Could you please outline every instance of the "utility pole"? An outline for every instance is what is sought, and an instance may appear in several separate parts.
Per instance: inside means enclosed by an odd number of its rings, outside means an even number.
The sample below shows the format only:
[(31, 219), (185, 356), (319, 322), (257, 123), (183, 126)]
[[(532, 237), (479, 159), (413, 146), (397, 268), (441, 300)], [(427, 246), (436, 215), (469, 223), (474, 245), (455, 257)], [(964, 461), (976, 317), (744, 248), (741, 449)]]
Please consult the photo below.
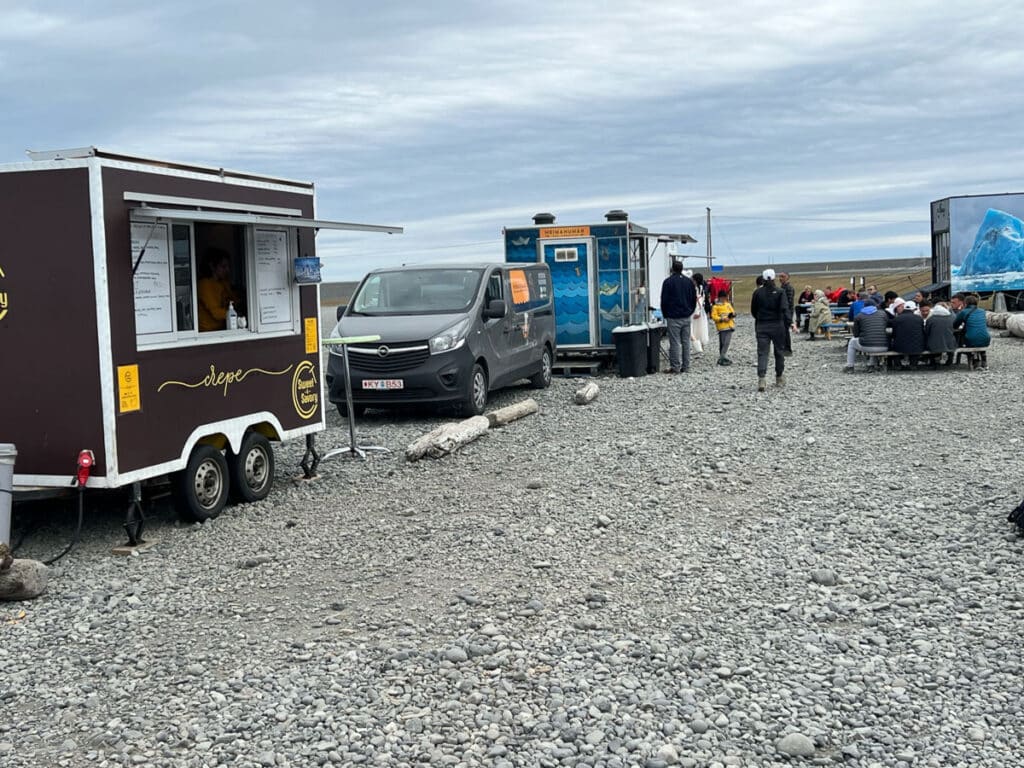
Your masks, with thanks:
[(710, 207), (706, 207), (706, 227), (707, 231), (706, 240), (706, 245), (707, 267), (710, 272), (712, 262), (712, 244), (711, 221), (711, 211)]

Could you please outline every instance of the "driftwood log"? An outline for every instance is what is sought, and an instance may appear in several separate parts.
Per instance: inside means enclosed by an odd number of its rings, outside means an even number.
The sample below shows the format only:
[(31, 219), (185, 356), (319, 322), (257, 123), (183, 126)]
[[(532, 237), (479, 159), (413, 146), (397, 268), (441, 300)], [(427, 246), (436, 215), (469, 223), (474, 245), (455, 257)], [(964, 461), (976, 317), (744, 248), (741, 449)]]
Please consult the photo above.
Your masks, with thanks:
[(596, 382), (589, 382), (575, 392), (574, 400), (577, 405), (584, 405), (593, 401), (599, 395), (599, 387)]
[(407, 447), (405, 454), (408, 461), (416, 461), (424, 457), (439, 458), (452, 453), (460, 447), (476, 439), (488, 431), (490, 424), (486, 416), (475, 416), (459, 422), (451, 422), (444, 424), (419, 438)]
[(540, 408), (534, 399), (530, 398), (515, 404), (489, 412), (485, 415), (489, 422), (490, 428), (504, 426), (511, 422), (532, 414), (537, 413)]
[(1024, 314), (1010, 314), (1006, 321), (1005, 327), (1010, 333), (1012, 335), (1019, 338), (1024, 338)]
[(986, 312), (986, 323), (988, 327), (998, 329), (1004, 329), (1008, 327), (1007, 325), (1009, 318), (1014, 316), (1010, 313), (1006, 312)]

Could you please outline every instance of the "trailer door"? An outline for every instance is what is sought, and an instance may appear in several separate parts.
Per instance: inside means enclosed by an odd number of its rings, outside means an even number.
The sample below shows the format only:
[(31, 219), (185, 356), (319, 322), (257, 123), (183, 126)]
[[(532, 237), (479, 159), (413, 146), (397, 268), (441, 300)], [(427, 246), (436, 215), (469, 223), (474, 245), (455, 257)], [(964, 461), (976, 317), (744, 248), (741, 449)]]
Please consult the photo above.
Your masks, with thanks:
[(600, 345), (597, 330), (596, 306), (592, 276), (596, 273), (591, 239), (573, 239), (541, 240), (542, 260), (549, 265), (552, 278), (556, 323), (556, 336), (557, 346), (564, 349), (581, 348), (592, 348)]

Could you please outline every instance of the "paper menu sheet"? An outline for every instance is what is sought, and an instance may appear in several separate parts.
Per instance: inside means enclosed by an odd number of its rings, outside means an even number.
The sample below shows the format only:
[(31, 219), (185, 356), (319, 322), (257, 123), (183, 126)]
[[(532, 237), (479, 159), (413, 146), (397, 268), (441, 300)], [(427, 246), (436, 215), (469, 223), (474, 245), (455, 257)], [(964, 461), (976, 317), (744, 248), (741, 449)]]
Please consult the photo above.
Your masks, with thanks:
[(257, 229), (255, 233), (255, 250), (257, 301), (260, 325), (291, 322), (290, 299), (291, 290), (288, 254), (288, 236), (286, 231), (279, 230)]
[(136, 332), (140, 334), (168, 333), (173, 331), (173, 307), (170, 260), (169, 256), (167, 224), (132, 223), (130, 228), (131, 238), (131, 265), (134, 266), (144, 246), (145, 251), (133, 277)]

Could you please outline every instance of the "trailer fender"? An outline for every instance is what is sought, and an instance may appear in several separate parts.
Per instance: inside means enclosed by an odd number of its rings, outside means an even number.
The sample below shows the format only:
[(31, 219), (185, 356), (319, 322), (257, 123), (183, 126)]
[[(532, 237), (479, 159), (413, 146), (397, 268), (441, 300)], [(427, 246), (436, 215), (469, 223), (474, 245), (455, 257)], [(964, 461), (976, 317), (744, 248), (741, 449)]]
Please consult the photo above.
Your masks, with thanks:
[(250, 430), (258, 432), (271, 440), (279, 441), (284, 430), (276, 417), (267, 411), (203, 425), (194, 430), (184, 444), (176, 469), (184, 468), (195, 446), (199, 444), (205, 444), (213, 446), (220, 450), (240, 451), (245, 434)]

